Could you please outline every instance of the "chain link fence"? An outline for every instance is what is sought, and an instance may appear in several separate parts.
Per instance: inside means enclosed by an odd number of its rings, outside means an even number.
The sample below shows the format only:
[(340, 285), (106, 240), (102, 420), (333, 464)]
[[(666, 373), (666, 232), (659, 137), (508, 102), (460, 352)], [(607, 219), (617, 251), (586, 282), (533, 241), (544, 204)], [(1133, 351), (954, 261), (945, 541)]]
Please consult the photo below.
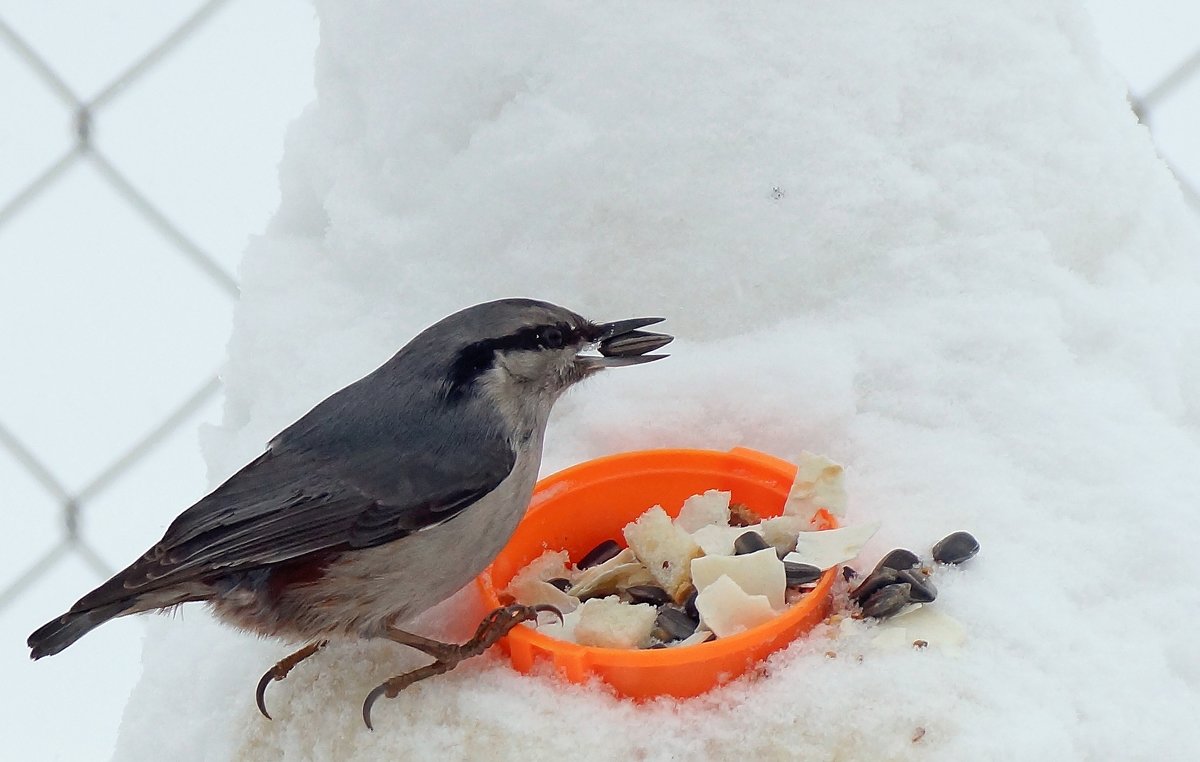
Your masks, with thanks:
[[(231, 305), (239, 293), (235, 279), (208, 252), (181, 231), (91, 140), (97, 121), (103, 119), (107, 107), (177, 49), (229, 0), (209, 0), (103, 87), (87, 98), (74, 91), (49, 61), (15, 29), (0, 17), (0, 42), (21, 59), (63, 106), (63, 118), (71, 123), (74, 143), (0, 206), (0, 229), (10, 224), (29, 204), (55, 186), (77, 162), (89, 162), (117, 196), (170, 243), (161, 255), (185, 257), (194, 268), (196, 278), (205, 279), (229, 296)], [(220, 384), (215, 371), (206, 378), (197, 379), (195, 391), (182, 400), (159, 423), (114, 458), (80, 489), (68, 489), (50, 461), (39, 458), (17, 433), (4, 424), (3, 406), (20, 403), (12, 399), (0, 400), (0, 445), (59, 506), (61, 533), (57, 541), (44, 549), (32, 564), (0, 582), (0, 610), (14, 600), (35, 580), (73, 553), (85, 562), (101, 580), (113, 572), (81, 529), (81, 515), (96, 498), (121, 479), (204, 404), (219, 394)]]
[(103, 759), (111, 755), (126, 698), (139, 674), (141, 617), (114, 623), (86, 650), (31, 664), (24, 636), (143, 551), (188, 501), (203, 494), (203, 465), (196, 446), (196, 426), (218, 414), (221, 386), (217, 374), (239, 290), (233, 269), (249, 235), (261, 228), (278, 202), (277, 162), (287, 124), (313, 99), (314, 10), (305, 0), (133, 0), (96, 4), (73, 0), (40, 3), (0, 0), (0, 83), (6, 106), (0, 123), (0, 463), (0, 599), (0, 672), (7, 689), (0, 700), (5, 723), (4, 759)]

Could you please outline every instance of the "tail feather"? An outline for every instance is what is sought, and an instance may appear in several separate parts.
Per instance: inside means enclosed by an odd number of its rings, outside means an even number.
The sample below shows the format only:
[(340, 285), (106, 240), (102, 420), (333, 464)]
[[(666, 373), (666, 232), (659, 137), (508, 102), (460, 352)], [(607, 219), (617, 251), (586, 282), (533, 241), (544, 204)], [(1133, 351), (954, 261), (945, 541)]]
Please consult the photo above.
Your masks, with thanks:
[(130, 585), (127, 580), (136, 576), (149, 554), (129, 567), (111, 578), (76, 602), (66, 613), (42, 626), (30, 635), (27, 641), (33, 660), (56, 654), (68, 647), (93, 629), (114, 618), (125, 615), (172, 607), (185, 602), (210, 600), (215, 591), (203, 582), (187, 579), (177, 583), (161, 582), (154, 584)]
[(133, 602), (129, 600), (121, 600), (86, 610), (69, 612), (47, 623), (30, 635), (26, 643), (31, 649), (31, 658), (35, 660), (58, 653), (101, 624), (120, 615), (132, 606)]

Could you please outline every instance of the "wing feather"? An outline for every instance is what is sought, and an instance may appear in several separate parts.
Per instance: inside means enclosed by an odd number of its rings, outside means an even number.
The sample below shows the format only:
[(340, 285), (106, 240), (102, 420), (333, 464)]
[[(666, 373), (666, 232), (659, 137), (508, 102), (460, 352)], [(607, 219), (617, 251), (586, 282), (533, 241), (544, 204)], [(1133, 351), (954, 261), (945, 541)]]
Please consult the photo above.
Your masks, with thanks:
[[(135, 594), (224, 573), (291, 560), (322, 551), (369, 547), (382, 544), (446, 521), (495, 488), (510, 472), (516, 457), (507, 443), (500, 443), (490, 452), (478, 452), (471, 461), (444, 451), (402, 451), (395, 447), (354, 451), (351, 456), (333, 461), (311, 451), (268, 451), (175, 519), (161, 541), (131, 566), (79, 601), (72, 610), (88, 609)], [(479, 463), (493, 463), (493, 468), (481, 469)], [(368, 483), (363, 475), (375, 475)]]

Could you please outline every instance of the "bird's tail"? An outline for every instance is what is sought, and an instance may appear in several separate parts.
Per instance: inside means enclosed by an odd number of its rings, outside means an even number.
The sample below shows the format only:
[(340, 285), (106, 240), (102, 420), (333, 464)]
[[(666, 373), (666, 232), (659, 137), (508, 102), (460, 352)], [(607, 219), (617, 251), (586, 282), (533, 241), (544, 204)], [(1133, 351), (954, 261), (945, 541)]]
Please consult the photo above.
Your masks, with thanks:
[(30, 635), (26, 643), (31, 648), (31, 658), (35, 660), (58, 653), (101, 624), (120, 615), (132, 606), (133, 602), (127, 599), (112, 602), (89, 609), (69, 612), (45, 624)]

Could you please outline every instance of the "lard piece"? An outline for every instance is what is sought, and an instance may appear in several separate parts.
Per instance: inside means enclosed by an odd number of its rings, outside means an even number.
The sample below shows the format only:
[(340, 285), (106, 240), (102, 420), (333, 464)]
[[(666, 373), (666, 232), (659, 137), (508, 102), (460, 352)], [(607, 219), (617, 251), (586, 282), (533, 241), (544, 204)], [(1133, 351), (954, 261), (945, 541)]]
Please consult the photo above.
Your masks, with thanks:
[(700, 547), (705, 555), (734, 555), (734, 542), (740, 535), (748, 531), (757, 531), (757, 527), (750, 528), (713, 525), (706, 525), (692, 533), (692, 538)]
[(801, 532), (798, 536), (796, 550), (786, 555), (783, 560), (814, 565), (823, 571), (856, 557), (865, 543), (879, 530), (879, 521), (867, 524), (820, 531)]
[(870, 643), (877, 648), (885, 649), (901, 647), (909, 648), (919, 641), (923, 646), (941, 648), (952, 653), (960, 648), (966, 639), (966, 630), (958, 621), (932, 607), (918, 605), (878, 624), (876, 635)]
[(691, 561), (691, 571), (693, 583), (701, 594), (720, 578), (727, 577), (740, 587), (747, 594), (753, 596), (764, 596), (775, 611), (783, 610), (785, 604), (786, 576), (785, 567), (773, 548), (766, 548), (753, 553), (737, 556), (705, 556)]
[(653, 577), (637, 559), (632, 550), (626, 548), (607, 561), (579, 572), (572, 587), (568, 591), (569, 595), (581, 599), (597, 596), (601, 597), (615, 592), (619, 592), (630, 586), (646, 584), (653, 582)]
[(701, 626), (713, 632), (719, 637), (726, 637), (751, 628), (770, 620), (777, 615), (765, 595), (749, 595), (735, 582), (727, 576), (723, 575), (698, 594), (695, 603), (701, 617)]

